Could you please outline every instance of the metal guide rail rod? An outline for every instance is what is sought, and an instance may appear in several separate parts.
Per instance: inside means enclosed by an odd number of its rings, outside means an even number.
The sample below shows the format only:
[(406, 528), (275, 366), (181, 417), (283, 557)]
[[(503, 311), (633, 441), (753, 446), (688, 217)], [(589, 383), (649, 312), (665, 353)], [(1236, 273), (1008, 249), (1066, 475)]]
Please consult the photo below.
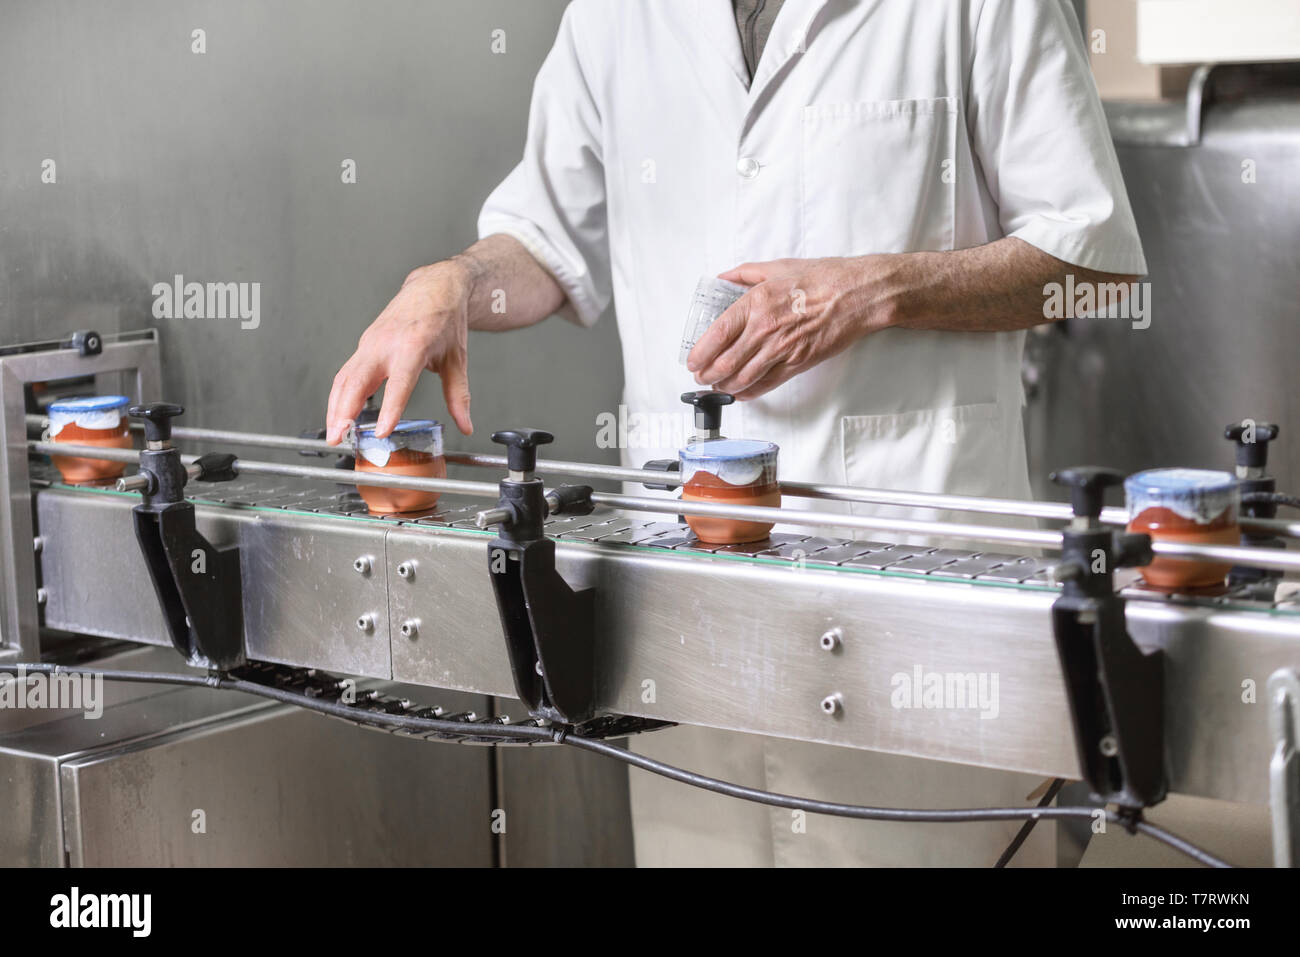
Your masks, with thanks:
[[(1004, 515), (1068, 522), (1073, 516), (1067, 503), (1016, 500), (782, 481), (782, 494), (798, 498)], [(325, 440), (247, 432), (176, 426), (172, 433), (175, 439), (295, 451), (342, 455), (348, 453), (346, 447), (329, 445)], [(679, 485), (673, 473), (617, 466), (539, 459), (536, 466), (541, 473), (625, 482)], [(1300, 538), (1300, 521), (1253, 518), (1243, 515), (1239, 519), (1240, 526), (1248, 531)], [(444, 451), (446, 462), (466, 466), (505, 470), (506, 456), (483, 453)], [(1124, 525), (1129, 519), (1124, 509), (1113, 507), (1102, 510), (1101, 520), (1107, 524)], [(26, 423), (35, 428), (45, 427), (44, 417), (30, 414)], [(143, 429), (138, 423), (131, 423), (133, 432)]]
[[(724, 505), (596, 492), (590, 496), (593, 503), (622, 509), (675, 515), (685, 514), (813, 527), (839, 527), (986, 542), (1061, 549), (1062, 533), (1052, 531), (864, 516), (796, 509)], [(373, 473), (357, 474), (347, 470), (236, 459), (235, 468), (240, 474), (281, 476), (349, 484), (443, 492), (495, 499), (499, 494), (495, 484), (446, 479), (420, 478)], [(1300, 554), (1236, 546), (1216, 546), (1154, 541), (1151, 549), (1159, 556), (1211, 563), (1228, 562), (1284, 572), (1300, 573)], [(35, 452), (136, 463), (139, 455), (133, 450), (29, 440), (28, 447)], [(139, 489), (131, 483), (134, 476), (121, 480), (122, 490)], [(198, 457), (183, 456), (186, 465), (191, 465)]]

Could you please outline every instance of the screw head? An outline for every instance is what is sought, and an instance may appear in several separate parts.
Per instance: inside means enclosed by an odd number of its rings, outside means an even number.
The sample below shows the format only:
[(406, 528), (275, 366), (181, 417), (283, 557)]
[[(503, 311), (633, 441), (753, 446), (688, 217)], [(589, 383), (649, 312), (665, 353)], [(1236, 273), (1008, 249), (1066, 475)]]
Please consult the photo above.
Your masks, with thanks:
[(1118, 753), (1118, 744), (1116, 738), (1112, 735), (1106, 735), (1099, 741), (1099, 749), (1103, 756), (1110, 757), (1115, 757)]
[(416, 564), (415, 560), (407, 560), (400, 563), (397, 567), (397, 573), (402, 579), (409, 580), (413, 579), (415, 574)]
[(374, 631), (375, 625), (375, 616), (371, 613), (367, 613), (358, 617), (356, 624), (359, 631), (368, 634)]
[(48, 600), (48, 592), (46, 588), (41, 587), (37, 589), (36, 596), (38, 605), (45, 605)]
[(820, 706), (822, 711), (829, 716), (839, 716), (842, 712), (843, 708), (842, 701), (842, 695), (837, 692), (827, 696), (821, 701)]
[(824, 633), (819, 640), (819, 644), (822, 650), (830, 652), (837, 650), (841, 644), (842, 638), (842, 632), (840, 628), (836, 627)]
[(415, 639), (419, 633), (420, 619), (416, 618), (412, 618), (404, 621), (400, 627), (400, 632), (403, 637), (410, 639)]
[(369, 575), (373, 567), (373, 560), (371, 556), (367, 555), (363, 555), (354, 560), (353, 567), (356, 572), (362, 575)]

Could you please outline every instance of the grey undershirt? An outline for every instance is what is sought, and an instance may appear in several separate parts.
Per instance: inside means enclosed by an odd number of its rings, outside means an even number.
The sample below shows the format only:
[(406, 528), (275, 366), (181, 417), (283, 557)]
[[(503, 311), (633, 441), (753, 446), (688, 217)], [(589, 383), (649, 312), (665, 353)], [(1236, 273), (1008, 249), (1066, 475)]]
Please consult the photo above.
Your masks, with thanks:
[(784, 0), (733, 0), (733, 7), (745, 60), (752, 79), (775, 20)]

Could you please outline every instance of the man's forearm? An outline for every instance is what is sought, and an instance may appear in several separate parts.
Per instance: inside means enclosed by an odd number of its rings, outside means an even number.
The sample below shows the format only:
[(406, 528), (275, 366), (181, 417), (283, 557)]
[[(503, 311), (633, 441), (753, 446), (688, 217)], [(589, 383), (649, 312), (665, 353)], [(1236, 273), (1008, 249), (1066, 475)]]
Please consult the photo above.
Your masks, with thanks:
[(565, 293), (548, 271), (542, 267), (519, 241), (509, 235), (495, 234), (477, 242), (447, 263), (461, 271), (468, 285), (468, 323), (471, 330), (504, 331), (533, 325), (556, 312), (566, 301)]
[(888, 257), (886, 270), (891, 279), (891, 325), (904, 328), (955, 331), (1006, 331), (1023, 329), (1046, 322), (1044, 288), (1052, 283), (1065, 283), (1067, 275), (1072, 275), (1076, 284), (1122, 284), (1124, 292), (1135, 277), (1104, 273), (1071, 265), (1017, 238), (1006, 238), (981, 246), (957, 251), (911, 253)]

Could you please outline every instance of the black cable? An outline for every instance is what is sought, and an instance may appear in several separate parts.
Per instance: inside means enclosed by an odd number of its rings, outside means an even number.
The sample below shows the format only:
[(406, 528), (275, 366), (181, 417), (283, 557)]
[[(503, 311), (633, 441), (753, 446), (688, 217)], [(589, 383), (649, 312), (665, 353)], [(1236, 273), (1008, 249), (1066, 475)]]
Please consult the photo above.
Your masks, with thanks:
[(905, 809), (849, 805), (763, 791), (712, 778), (666, 764), (601, 741), (574, 735), (567, 726), (553, 728), (484, 724), (362, 710), (287, 690), (218, 674), (202, 676), (149, 672), (107, 670), (42, 663), (0, 665), (0, 673), (21, 670), (27, 673), (102, 675), (105, 679), (141, 683), (170, 684), (239, 691), (340, 718), (355, 723), (480, 738), (491, 737), (550, 741), (603, 755), (684, 784), (760, 804), (854, 819), (922, 823), (965, 823), (1010, 820), (1093, 818), (1100, 809), (1108, 821), (1156, 839), (1207, 866), (1225, 868), (1231, 865), (1175, 835), (1130, 814), (1090, 807), (1049, 808)]
[[(994, 865), (994, 868), (1004, 868), (1023, 844), (1036, 825), (1038, 818), (1032, 818), (1023, 824), (1011, 842)], [(1065, 779), (1055, 778), (1036, 806), (1043, 807), (1051, 803), (1065, 783)]]
[(1300, 496), (1295, 496), (1273, 492), (1253, 492), (1251, 493), (1244, 493), (1241, 497), (1243, 504), (1272, 504), (1283, 505), (1295, 508), (1300, 508)]
[(928, 823), (976, 822), (1027, 819), (1093, 819), (1099, 810), (1104, 812), (1107, 821), (1145, 834), (1210, 867), (1227, 868), (1231, 865), (1181, 838), (1143, 820), (1134, 821), (1115, 811), (1093, 807), (945, 809), (923, 810), (870, 807), (825, 802), (762, 791), (721, 781), (668, 765), (600, 741), (564, 736), (564, 731), (555, 731), (556, 741), (605, 755), (668, 778), (718, 793), (762, 804), (822, 814), (860, 819)]

